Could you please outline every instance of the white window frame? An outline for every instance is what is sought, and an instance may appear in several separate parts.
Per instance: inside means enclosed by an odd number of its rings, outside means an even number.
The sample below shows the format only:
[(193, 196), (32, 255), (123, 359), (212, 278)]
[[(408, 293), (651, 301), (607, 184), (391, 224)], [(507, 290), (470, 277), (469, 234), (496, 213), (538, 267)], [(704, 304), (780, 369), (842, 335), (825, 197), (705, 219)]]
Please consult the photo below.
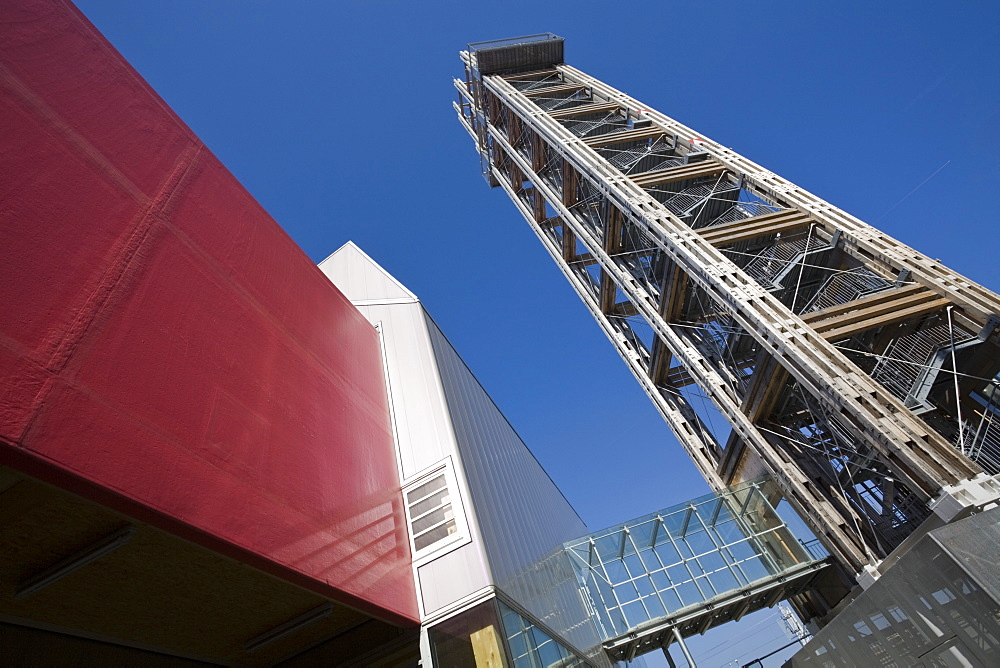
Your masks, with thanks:
[[(461, 494), (455, 474), (453, 463), (449, 457), (406, 481), (402, 488), (403, 503), (413, 563), (416, 565), (428, 562), (462, 545), (472, 542)], [(449, 500), (452, 510), (452, 518), (455, 523), (455, 532), (421, 549), (417, 549), (412, 528), (414, 519), (411, 515), (407, 494), (425, 483), (443, 474), (449, 495)]]

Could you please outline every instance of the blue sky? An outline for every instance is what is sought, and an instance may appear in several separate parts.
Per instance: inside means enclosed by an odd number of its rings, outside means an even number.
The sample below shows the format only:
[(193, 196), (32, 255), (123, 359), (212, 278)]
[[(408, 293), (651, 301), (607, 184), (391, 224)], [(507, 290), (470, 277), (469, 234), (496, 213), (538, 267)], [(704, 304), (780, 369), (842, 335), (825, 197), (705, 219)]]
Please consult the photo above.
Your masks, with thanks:
[[(704, 484), (617, 355), (502, 191), (487, 189), (471, 142), (453, 115), (451, 77), (462, 75), (457, 53), (468, 42), (550, 31), (565, 37), (567, 62), (613, 85), (993, 289), (1000, 287), (996, 238), (1000, 173), (1000, 2), (588, 2), (284, 2), (80, 0), (76, 3), (316, 262), (351, 239), (416, 293), (589, 526), (596, 529), (703, 494)], [(722, 665), (741, 652), (728, 650), (706, 659), (705, 665)], [(764, 625), (741, 648), (751, 652)], [(716, 640), (697, 648), (707, 658)]]

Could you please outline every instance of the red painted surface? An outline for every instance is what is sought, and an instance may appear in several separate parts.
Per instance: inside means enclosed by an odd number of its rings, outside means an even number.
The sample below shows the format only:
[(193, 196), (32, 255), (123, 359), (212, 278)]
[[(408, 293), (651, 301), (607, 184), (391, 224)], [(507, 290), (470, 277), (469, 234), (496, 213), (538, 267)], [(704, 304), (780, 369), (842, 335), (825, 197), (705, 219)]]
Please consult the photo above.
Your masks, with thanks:
[(57, 0), (4, 0), (0, 5), (0, 447), (1, 461), (392, 622), (413, 623), (418, 617), (376, 332), (193, 134), (74, 7)]

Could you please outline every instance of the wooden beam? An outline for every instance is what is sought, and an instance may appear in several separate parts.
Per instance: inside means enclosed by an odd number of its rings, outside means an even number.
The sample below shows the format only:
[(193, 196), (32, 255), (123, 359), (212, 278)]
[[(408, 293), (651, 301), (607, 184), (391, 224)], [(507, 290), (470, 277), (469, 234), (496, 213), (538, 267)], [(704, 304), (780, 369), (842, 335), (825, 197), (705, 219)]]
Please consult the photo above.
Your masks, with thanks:
[(616, 304), (617, 286), (607, 271), (602, 271), (600, 275), (599, 303), (602, 313), (612, 315)]
[(605, 251), (610, 255), (615, 255), (622, 250), (622, 232), (624, 217), (621, 211), (615, 206), (604, 200), (603, 205), (604, 231), (603, 229), (604, 237), (603, 243)]
[(518, 115), (511, 115), (509, 119), (509, 125), (508, 136), (511, 141), (511, 145), (515, 148), (519, 148), (521, 145), (521, 134), (524, 128), (523, 121)]
[(866, 318), (841, 327), (821, 332), (822, 336), (830, 342), (845, 339), (859, 333), (937, 311), (945, 308), (952, 302), (943, 298), (937, 298), (935, 293), (928, 292), (928, 296), (935, 298), (904, 309), (891, 311), (873, 319)]
[(689, 281), (678, 265), (672, 261), (668, 261), (664, 270), (664, 276), (660, 294), (660, 300), (658, 310), (660, 314), (667, 323), (676, 320), (684, 301)]
[(641, 315), (640, 314), (635, 304), (629, 301), (625, 301), (616, 303), (609, 314), (620, 317), (625, 318)]
[[(604, 224), (603, 237), (604, 250), (611, 256), (620, 251), (623, 217), (620, 211), (606, 200), (602, 204), (602, 216)], [(604, 314), (620, 314), (617, 310), (617, 286), (607, 272), (602, 271), (599, 295), (600, 308)]]
[(829, 341), (843, 339), (865, 331), (896, 323), (945, 308), (950, 302), (924, 287), (916, 284), (892, 290), (881, 292), (856, 300), (804, 315), (803, 320)]
[(685, 367), (677, 367), (677, 368), (667, 373), (665, 380), (663, 384), (673, 388), (679, 388), (696, 383)]
[(649, 370), (648, 374), (654, 385), (660, 386), (664, 384), (664, 380), (670, 366), (672, 355), (662, 340), (656, 336), (653, 343), (649, 364)]
[(537, 187), (533, 187), (528, 190), (531, 194), (533, 208), (534, 221), (540, 224), (546, 220), (546, 210), (544, 197), (542, 196)]
[(563, 234), (562, 235), (562, 250), (563, 260), (569, 265), (575, 257), (575, 252), (576, 242), (575, 235), (569, 225), (562, 221)]
[(746, 441), (738, 435), (737, 431), (732, 431), (724, 448), (717, 465), (716, 470), (720, 478), (728, 485), (735, 484), (735, 477), (740, 470), (745, 455), (753, 450), (748, 450)]
[(598, 103), (578, 106), (567, 109), (549, 112), (549, 116), (554, 119), (562, 119), (589, 114), (616, 110), (620, 108), (620, 104), (616, 102), (607, 102), (605, 103)]
[(568, 161), (563, 161), (562, 197), (564, 206), (571, 207), (577, 203), (577, 191), (578, 173)]
[(474, 664), (477, 668), (502, 668), (505, 664), (500, 646), (499, 638), (493, 625), (489, 625), (472, 633), (469, 637), (473, 652)]
[(540, 136), (535, 131), (530, 131), (529, 139), (531, 151), (531, 160), (532, 168), (535, 173), (540, 175), (545, 165), (545, 145)]
[(646, 140), (652, 138), (658, 138), (664, 136), (664, 131), (657, 127), (651, 127), (606, 134), (584, 139), (583, 143), (593, 148), (596, 148), (621, 143)]
[(586, 85), (576, 84), (564, 84), (543, 88), (544, 89), (532, 90), (523, 92), (523, 95), (530, 98), (537, 97), (542, 97), (550, 94), (557, 93), (581, 91), (586, 89)]
[(927, 289), (919, 285), (909, 285), (894, 289), (880, 292), (863, 297), (859, 299), (831, 306), (824, 309), (802, 314), (801, 318), (816, 329), (821, 321), (826, 321), (862, 309), (925, 293)]
[(741, 410), (752, 422), (756, 423), (770, 415), (779, 397), (789, 378), (787, 371), (780, 365), (774, 357), (763, 351), (758, 354), (751, 384), (741, 403)]
[(554, 75), (558, 74), (558, 71), (554, 69), (548, 69), (544, 70), (540, 70), (532, 72), (502, 76), (501, 78), (507, 81), (514, 81), (530, 79), (537, 76), (550, 75)]
[(715, 247), (719, 247), (771, 234), (784, 233), (797, 229), (805, 228), (815, 221), (809, 216), (796, 210), (784, 210), (778, 212), (756, 216), (699, 230), (700, 234)]
[(697, 163), (669, 168), (636, 175), (630, 177), (633, 182), (640, 187), (645, 188), (656, 185), (708, 176), (725, 172), (726, 167), (712, 160), (706, 160)]
[[(768, 353), (761, 351), (757, 356), (750, 386), (740, 403), (740, 409), (752, 423), (757, 424), (772, 413), (775, 405), (789, 379), (787, 371)], [(738, 472), (747, 448), (744, 439), (737, 437), (735, 430), (728, 443), (724, 454), (718, 465), (717, 473), (728, 484), (733, 484), (735, 476)]]

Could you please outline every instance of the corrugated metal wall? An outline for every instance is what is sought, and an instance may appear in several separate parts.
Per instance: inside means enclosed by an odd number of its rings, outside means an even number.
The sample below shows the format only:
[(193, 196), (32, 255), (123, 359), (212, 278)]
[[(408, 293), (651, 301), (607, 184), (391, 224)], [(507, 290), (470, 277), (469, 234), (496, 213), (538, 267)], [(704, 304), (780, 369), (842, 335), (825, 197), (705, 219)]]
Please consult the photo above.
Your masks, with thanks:
[(425, 618), (491, 584), (579, 649), (586, 650), (599, 644), (599, 637), (583, 603), (575, 575), (561, 547), (564, 542), (588, 533), (585, 525), (417, 299), (353, 244), (347, 244), (319, 266), (372, 322), (381, 328), (404, 485), (416, 475), (448, 459), (453, 463), (472, 541), (417, 565), (417, 574)]
[(493, 583), (541, 621), (581, 650), (598, 645), (599, 638), (582, 600), (575, 576), (562, 548), (562, 543), (587, 533), (586, 526), (431, 318), (427, 315), (428, 327), (456, 436), (461, 462), (469, 482), (475, 516), (481, 532)]
[(471, 516), (472, 506), (462, 467), (457, 465), (458, 449), (422, 306), (410, 292), (353, 244), (349, 243), (321, 263), (320, 268), (354, 302), (369, 321), (380, 326), (402, 477), (404, 485), (429, 469), (451, 462), (456, 475), (461, 501), (469, 540), (417, 562), (417, 578), (424, 618), (488, 586), (490, 581), (482, 540)]

